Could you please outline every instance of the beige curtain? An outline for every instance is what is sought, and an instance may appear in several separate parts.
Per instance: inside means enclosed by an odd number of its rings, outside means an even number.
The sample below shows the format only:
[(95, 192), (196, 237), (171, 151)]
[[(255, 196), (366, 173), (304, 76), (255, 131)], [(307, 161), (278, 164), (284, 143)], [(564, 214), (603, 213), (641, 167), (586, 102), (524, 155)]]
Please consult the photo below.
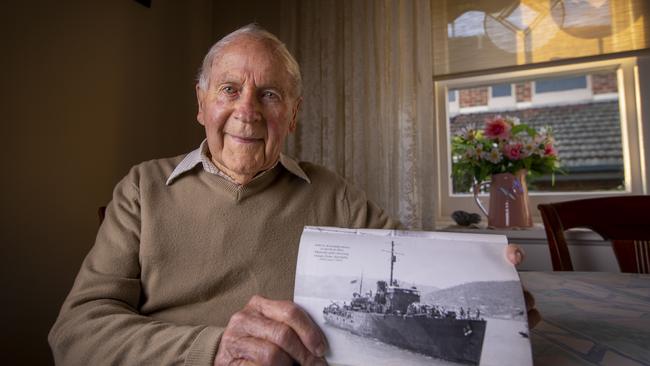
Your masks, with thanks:
[(280, 35), (298, 59), (303, 72), (304, 98), (298, 128), (288, 143), (287, 152), (301, 159), (321, 164), (337, 172), (367, 192), (369, 197), (383, 207), (394, 217), (399, 218), (406, 227), (416, 229), (433, 229), (434, 197), (432, 184), (436, 168), (433, 154), (434, 148), (431, 16), (429, 1), (378, 1), (374, 0), (332, 1), (317, 1), (283, 0), (282, 5), (284, 27)]

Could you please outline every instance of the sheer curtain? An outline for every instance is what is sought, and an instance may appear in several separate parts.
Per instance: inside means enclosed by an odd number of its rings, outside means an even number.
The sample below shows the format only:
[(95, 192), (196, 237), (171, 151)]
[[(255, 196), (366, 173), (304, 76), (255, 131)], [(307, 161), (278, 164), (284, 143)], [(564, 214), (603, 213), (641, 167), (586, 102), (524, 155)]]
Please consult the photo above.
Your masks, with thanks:
[(434, 118), (432, 69), (431, 13), (429, 0), (379, 1), (375, 0), (337, 1), (314, 1), (284, 0), (282, 4), (283, 26), (280, 36), (296, 56), (302, 68), (304, 90), (302, 108), (296, 133), (287, 142), (287, 152), (301, 159), (325, 165), (366, 191), (370, 199), (386, 209), (392, 216), (400, 219), (404, 226), (414, 229), (433, 229), (434, 197), (432, 184), (436, 168), (434, 156)]

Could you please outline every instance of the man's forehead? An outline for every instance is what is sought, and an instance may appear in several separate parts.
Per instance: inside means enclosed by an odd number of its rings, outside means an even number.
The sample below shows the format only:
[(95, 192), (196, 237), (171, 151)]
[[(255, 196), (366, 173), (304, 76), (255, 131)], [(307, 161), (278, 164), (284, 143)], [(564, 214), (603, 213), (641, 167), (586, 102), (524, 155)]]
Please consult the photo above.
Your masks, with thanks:
[(283, 85), (288, 82), (289, 74), (284, 63), (272, 46), (259, 40), (235, 40), (233, 43), (226, 46), (213, 61), (212, 66), (211, 79), (214, 81), (240, 81), (247, 78), (252, 77), (257, 81), (263, 81), (269, 83)]

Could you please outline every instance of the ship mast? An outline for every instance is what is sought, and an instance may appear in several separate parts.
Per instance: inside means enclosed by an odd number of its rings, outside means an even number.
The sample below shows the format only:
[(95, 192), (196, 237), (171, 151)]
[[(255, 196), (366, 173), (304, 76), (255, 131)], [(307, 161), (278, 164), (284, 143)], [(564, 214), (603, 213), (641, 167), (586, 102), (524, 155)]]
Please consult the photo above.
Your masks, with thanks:
[[(395, 245), (394, 241), (391, 241), (390, 260), (390, 277), (388, 285), (393, 287), (394, 283), (394, 279), (393, 281), (394, 275), (394, 262), (395, 264), (397, 258), (396, 255), (403, 255), (403, 253), (395, 252), (394, 247), (396, 246)], [(381, 251), (388, 252), (387, 250), (383, 250)]]
[(363, 276), (363, 272), (362, 270), (360, 281), (359, 291), (359, 295), (362, 296), (362, 290)]
[(390, 279), (389, 286), (393, 286), (393, 277), (394, 263), (396, 262), (396, 258), (394, 254), (394, 241), (391, 241), (391, 262)]

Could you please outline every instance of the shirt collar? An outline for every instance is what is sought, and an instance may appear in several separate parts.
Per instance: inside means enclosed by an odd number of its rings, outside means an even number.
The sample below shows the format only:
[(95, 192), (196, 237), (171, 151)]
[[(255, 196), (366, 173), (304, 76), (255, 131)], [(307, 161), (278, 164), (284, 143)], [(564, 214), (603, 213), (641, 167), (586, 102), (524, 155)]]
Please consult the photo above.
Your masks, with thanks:
[[(198, 148), (188, 153), (172, 172), (166, 181), (166, 185), (170, 185), (179, 177), (185, 173), (193, 169), (200, 163), (206, 172), (220, 176), (231, 181), (233, 180), (216, 167), (209, 158), (207, 153), (208, 149), (207, 143), (207, 139), (204, 139)], [(280, 154), (279, 163), (291, 173), (295, 175), (309, 183), (312, 182), (296, 160), (284, 154)]]

